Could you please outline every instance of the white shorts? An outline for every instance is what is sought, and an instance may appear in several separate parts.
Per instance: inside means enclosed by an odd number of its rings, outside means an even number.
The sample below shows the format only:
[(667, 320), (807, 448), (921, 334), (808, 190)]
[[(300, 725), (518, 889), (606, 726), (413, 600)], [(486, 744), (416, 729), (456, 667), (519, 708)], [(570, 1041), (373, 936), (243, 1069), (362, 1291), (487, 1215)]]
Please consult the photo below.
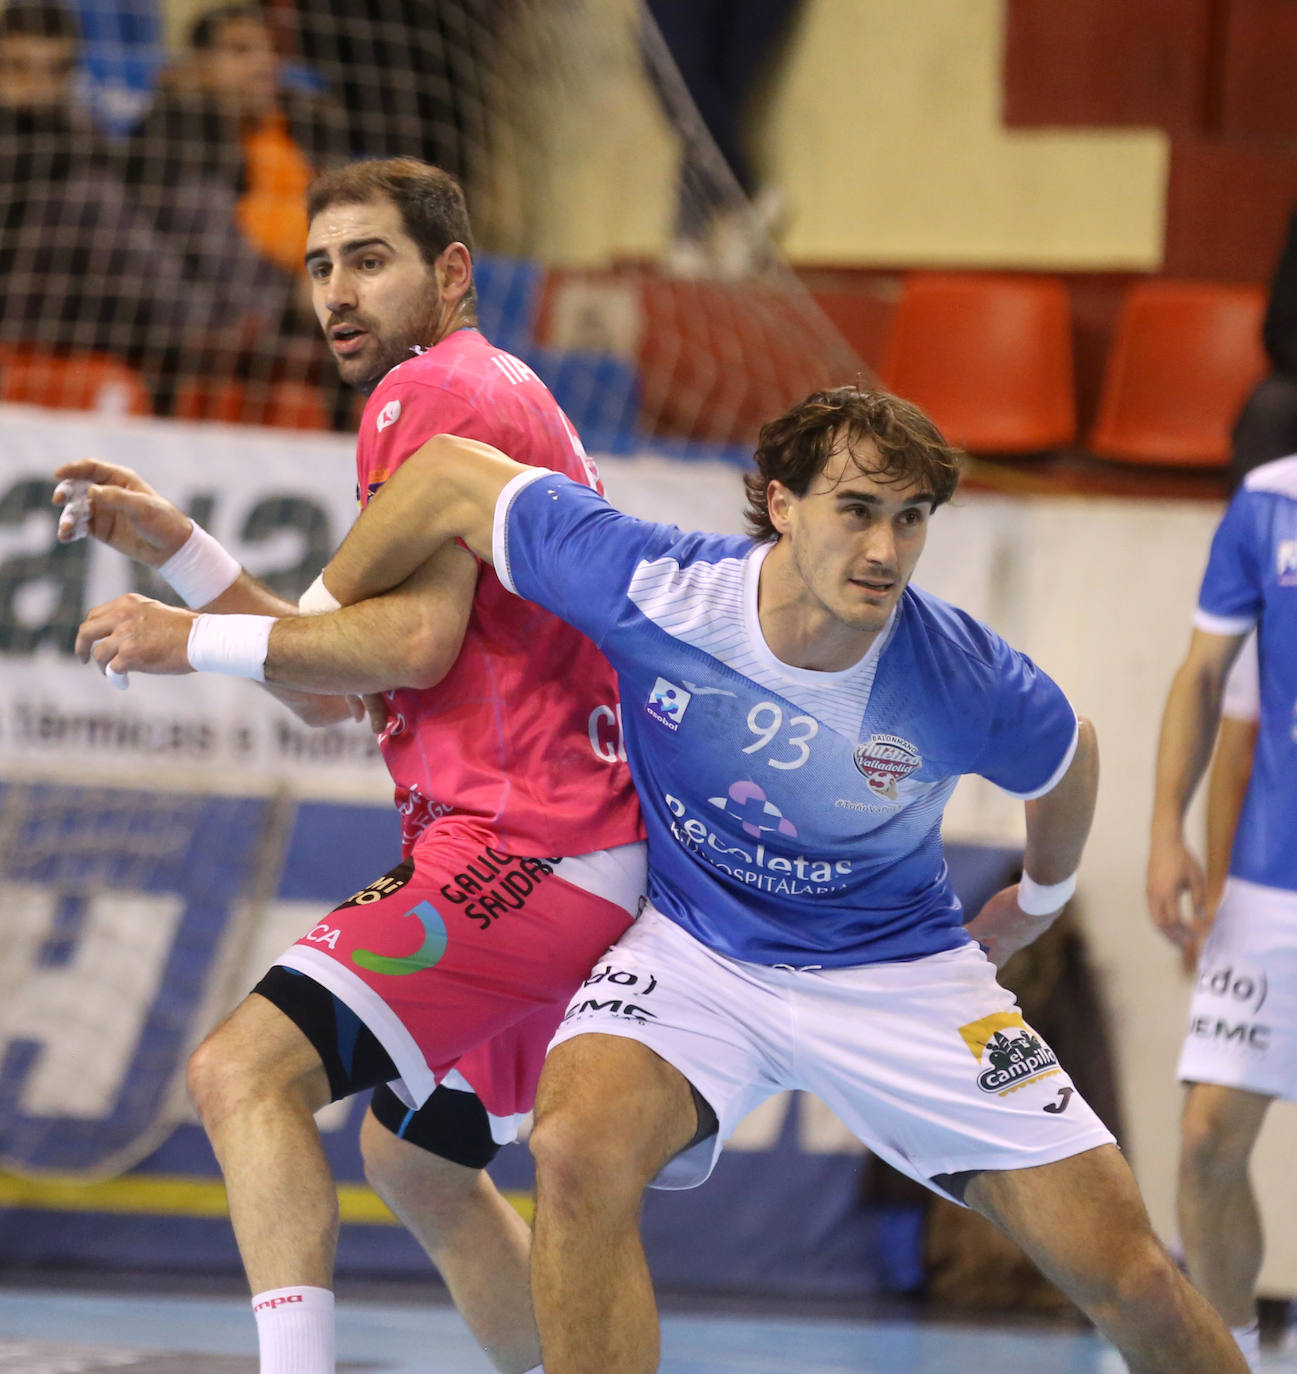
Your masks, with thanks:
[(1287, 1099), (1297, 1099), (1297, 893), (1228, 878), (1213, 926), (1200, 958), (1186, 1035), (1177, 1071), (1181, 1081), (1215, 1084)]
[(1046, 1164), (1113, 1141), (1113, 1137), (1075, 1089), (1048, 1046), (1026, 1026), (1013, 996), (997, 983), (992, 966), (975, 943), (913, 961), (824, 970), (769, 967), (742, 962), (712, 951), (649, 905), (633, 927), (612, 946), (573, 999), (551, 1046), (589, 1032), (637, 1039), (679, 1070), (715, 1110), (720, 1131), (675, 1158), (654, 1182), (658, 1188), (689, 1188), (704, 1181), (738, 1122), (772, 1095), (790, 1088), (815, 1093), (869, 1149), (904, 1173), (949, 1197), (937, 1176), (987, 1169), (1005, 1170)]

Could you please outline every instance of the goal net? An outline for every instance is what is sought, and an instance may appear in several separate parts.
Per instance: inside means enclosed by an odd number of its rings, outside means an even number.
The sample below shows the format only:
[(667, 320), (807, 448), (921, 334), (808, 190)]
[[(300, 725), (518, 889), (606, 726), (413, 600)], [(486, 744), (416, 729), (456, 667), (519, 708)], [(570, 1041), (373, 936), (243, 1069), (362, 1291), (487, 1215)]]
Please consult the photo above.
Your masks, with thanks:
[(0, 248), (0, 400), (194, 419), (344, 430), (354, 422), (356, 399), (339, 389), (303, 289), (301, 192), (312, 171), (358, 156), (416, 155), (446, 167), (464, 183), (478, 239), (477, 278), (483, 333), (528, 362), (555, 391), (593, 451), (692, 453), (700, 446), (748, 445), (761, 421), (814, 386), (858, 378), (862, 367), (780, 256), (772, 236), (778, 196), (747, 197), (715, 144), (660, 31), (637, 0), (275, 0), (218, 7), (195, 0), (7, 0), (0, 20)]

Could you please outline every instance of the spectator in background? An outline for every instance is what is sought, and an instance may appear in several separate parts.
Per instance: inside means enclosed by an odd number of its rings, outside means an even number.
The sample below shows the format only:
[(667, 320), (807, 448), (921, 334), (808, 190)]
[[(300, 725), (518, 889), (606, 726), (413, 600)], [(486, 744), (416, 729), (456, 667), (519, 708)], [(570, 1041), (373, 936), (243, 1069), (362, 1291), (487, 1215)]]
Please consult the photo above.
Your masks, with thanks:
[(193, 22), (186, 56), (165, 71), (152, 106), (131, 132), (125, 173), (157, 231), (184, 260), (186, 273), (196, 288), (217, 290), (223, 300), (221, 354), (191, 355), (179, 365), (206, 379), (240, 376), (266, 381), (271, 377), (314, 378), (321, 366), (313, 321), (296, 296), (305, 244), (304, 190), (314, 171), (347, 156), (340, 110), (327, 99), (282, 87), (271, 28), (258, 5), (235, 4), (207, 10)]
[(1262, 339), (1273, 370), (1254, 389), (1246, 401), (1234, 428), (1230, 469), (1230, 490), (1235, 490), (1249, 471), (1261, 464), (1297, 452), (1297, 208), (1289, 222), (1287, 239), (1274, 273)]
[(76, 106), (72, 84), (79, 60), (80, 30), (74, 14), (50, 0), (11, 0), (0, 13), (0, 280), (0, 339), (50, 347), (111, 350), (142, 366), (159, 346), (179, 345), (207, 325), (216, 309), (213, 295), (185, 290), (183, 264), (159, 239), (126, 190), (108, 146)]
[(161, 188), (196, 184), (227, 207), (230, 219), (264, 259), (292, 277), (299, 276), (306, 233), (303, 192), (314, 171), (348, 156), (341, 111), (328, 100), (280, 86), (278, 61), (268, 20), (256, 4), (233, 4), (206, 11), (192, 24), (186, 58), (165, 72), (155, 102), (132, 132), (130, 173), (133, 183)]
[[(799, 0), (647, 0), (646, 8), (662, 39), (661, 46), (647, 33), (645, 47), (650, 76), (667, 115), (683, 142), (674, 240), (666, 262), (679, 275), (741, 276), (769, 265), (769, 233), (783, 214), (782, 198), (775, 187), (761, 187), (746, 150), (745, 125), (753, 90), (768, 64), (776, 44), (788, 30)], [(669, 55), (686, 90), (681, 92), (674, 74), (662, 60)], [(694, 110), (681, 98), (686, 92)]]

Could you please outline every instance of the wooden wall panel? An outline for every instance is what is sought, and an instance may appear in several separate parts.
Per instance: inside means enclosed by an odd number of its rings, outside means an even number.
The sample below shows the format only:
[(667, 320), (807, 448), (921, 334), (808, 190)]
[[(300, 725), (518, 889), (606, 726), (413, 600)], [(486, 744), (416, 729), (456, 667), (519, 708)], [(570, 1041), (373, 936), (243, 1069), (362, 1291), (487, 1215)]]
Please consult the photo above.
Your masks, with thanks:
[(1294, 87), (1297, 82), (1297, 5), (1291, 0), (1228, 0), (1224, 18), (1220, 71), (1219, 133), (1226, 137), (1260, 141), (1285, 146), (1297, 146), (1297, 103), (1294, 99)]
[(1181, 138), (1173, 139), (1167, 205), (1164, 276), (1268, 282), (1278, 257), (1290, 213), (1297, 198), (1297, 150), (1286, 151), (1221, 139)]
[(1201, 132), (1208, 108), (1209, 60), (1217, 14), (1211, 0), (1007, 0), (1005, 63), (1005, 122), (1011, 126), (1072, 126), (1155, 125), (1172, 132)]

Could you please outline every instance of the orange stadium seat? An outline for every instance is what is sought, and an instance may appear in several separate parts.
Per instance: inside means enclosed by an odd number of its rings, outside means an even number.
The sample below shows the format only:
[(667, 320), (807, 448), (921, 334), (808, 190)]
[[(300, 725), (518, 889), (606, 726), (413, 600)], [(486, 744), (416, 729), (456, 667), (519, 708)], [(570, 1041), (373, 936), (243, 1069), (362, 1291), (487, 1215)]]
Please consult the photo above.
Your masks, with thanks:
[(178, 387), (174, 412), (177, 418), (260, 425), (303, 430), (330, 428), (329, 408), (319, 390), (305, 382), (283, 381), (255, 388), (261, 395), (249, 395), (249, 389), (243, 382), (228, 379), (210, 381), (192, 380)]
[(1106, 363), (1097, 416), (1088, 447), (1099, 457), (1141, 464), (1213, 467), (1228, 463), (1232, 425), (1249, 391), (1269, 369), (1262, 345), (1262, 325), (1266, 307), (1266, 294), (1260, 286), (1148, 280), (1134, 285), (1125, 297)]
[(87, 351), (60, 353), (34, 346), (0, 344), (0, 401), (59, 408), (97, 411), (101, 413), (143, 415), (152, 412), (151, 396), (142, 376), (114, 355)]
[(1076, 419), (1070, 301), (1061, 279), (1049, 277), (925, 272), (911, 274), (891, 320), (882, 377), (888, 389), (916, 403), (931, 415), (949, 440), (976, 452), (992, 454), (1028, 454), (1065, 446), (1075, 439)]

